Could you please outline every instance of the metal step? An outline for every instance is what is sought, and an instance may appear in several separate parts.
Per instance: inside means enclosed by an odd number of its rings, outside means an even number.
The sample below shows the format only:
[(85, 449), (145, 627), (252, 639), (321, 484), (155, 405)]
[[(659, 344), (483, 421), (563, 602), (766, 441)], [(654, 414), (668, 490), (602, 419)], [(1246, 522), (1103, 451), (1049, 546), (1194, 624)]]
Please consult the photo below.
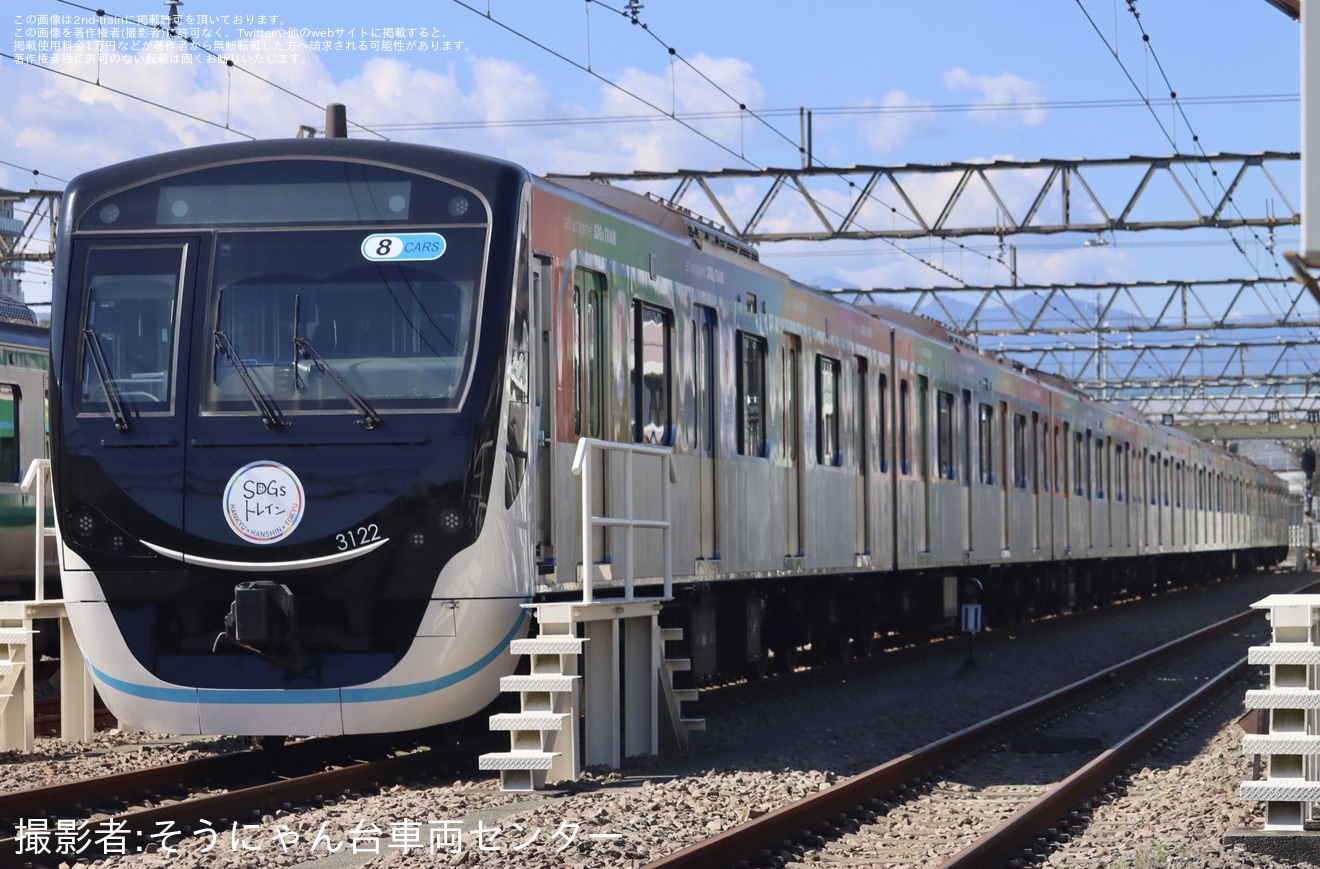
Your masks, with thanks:
[(510, 653), (516, 655), (545, 654), (580, 654), (586, 640), (578, 637), (549, 635), (540, 637), (513, 640), (510, 644)]
[(490, 718), (489, 729), (496, 730), (558, 731), (562, 729), (564, 720), (568, 717), (570, 713), (532, 712), (494, 714)]
[(500, 691), (508, 693), (530, 691), (567, 693), (572, 691), (579, 677), (573, 676), (546, 674), (536, 675), (518, 675), (502, 677), (500, 681)]
[(493, 752), (480, 755), (479, 760), (479, 769), (486, 771), (509, 770), (528, 770), (549, 771), (558, 752), (530, 751), (510, 751), (508, 752)]

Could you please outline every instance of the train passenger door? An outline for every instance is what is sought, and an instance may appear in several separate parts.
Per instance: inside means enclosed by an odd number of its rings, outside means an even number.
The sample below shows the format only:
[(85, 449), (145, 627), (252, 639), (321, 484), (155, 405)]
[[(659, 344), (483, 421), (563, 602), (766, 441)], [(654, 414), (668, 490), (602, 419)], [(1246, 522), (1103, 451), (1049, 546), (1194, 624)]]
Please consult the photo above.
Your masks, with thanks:
[(799, 377), (801, 342), (798, 336), (786, 334), (784, 345), (781, 349), (783, 391), (785, 479), (785, 524), (786, 556), (795, 557), (803, 554), (803, 536), (801, 532), (800, 433), (800, 390)]
[(716, 382), (717, 338), (718, 334), (716, 312), (708, 307), (696, 304), (694, 320), (693, 362), (695, 399), (694, 444), (697, 464), (696, 559), (719, 559), (718, 538), (716, 477)]

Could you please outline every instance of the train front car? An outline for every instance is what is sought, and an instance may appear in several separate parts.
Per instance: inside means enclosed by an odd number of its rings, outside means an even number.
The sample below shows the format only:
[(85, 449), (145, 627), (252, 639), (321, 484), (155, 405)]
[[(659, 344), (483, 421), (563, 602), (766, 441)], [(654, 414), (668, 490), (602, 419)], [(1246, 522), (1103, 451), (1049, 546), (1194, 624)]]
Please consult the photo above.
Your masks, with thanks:
[(55, 491), (69, 616), (106, 704), (123, 722), (162, 732), (278, 735), (401, 730), (461, 719), (489, 704), (513, 662), (506, 646), (524, 627), (532, 573), (526, 517), (527, 341), (528, 176), (509, 164), (423, 147), (330, 138), (213, 146), (138, 160), (80, 176), (66, 193), (53, 313), (51, 420)]

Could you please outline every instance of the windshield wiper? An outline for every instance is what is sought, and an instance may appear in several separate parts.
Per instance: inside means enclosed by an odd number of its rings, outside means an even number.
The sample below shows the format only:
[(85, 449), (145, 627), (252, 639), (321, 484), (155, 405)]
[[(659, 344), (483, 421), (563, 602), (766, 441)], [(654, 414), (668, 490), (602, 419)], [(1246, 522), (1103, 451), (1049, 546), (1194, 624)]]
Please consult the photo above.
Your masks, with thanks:
[(83, 331), (84, 342), (102, 386), (106, 401), (112, 415), (116, 429), (122, 433), (127, 433), (130, 429), (128, 418), (123, 408), (122, 401), (106, 360), (97, 334), (91, 327)]
[(253, 404), (258, 409), (265, 427), (272, 430), (281, 430), (291, 425), (284, 417), (274, 402), (263, 395), (251, 374), (236, 352), (228, 336), (223, 330), (217, 329), (214, 334), (215, 346), (226, 358), (237, 373)]
[(366, 401), (364, 397), (339, 374), (315, 349), (306, 338), (297, 335), (294, 339), (294, 344), (299, 354), (313, 362), (321, 373), (329, 378), (344, 394), (352, 405), (362, 414), (363, 418), (354, 422), (370, 430), (383, 424), (383, 420)]

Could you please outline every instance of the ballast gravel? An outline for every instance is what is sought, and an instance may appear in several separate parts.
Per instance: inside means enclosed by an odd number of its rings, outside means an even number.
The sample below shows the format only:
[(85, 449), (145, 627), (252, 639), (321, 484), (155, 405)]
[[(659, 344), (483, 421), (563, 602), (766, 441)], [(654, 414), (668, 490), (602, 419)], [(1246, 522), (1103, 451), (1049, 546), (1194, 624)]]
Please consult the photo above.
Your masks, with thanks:
[[(1259, 574), (1079, 618), (1053, 620), (1046, 628), (984, 636), (973, 648), (958, 640), (941, 653), (902, 663), (870, 662), (853, 676), (795, 682), (790, 692), (765, 692), (736, 704), (703, 699), (708, 731), (696, 733), (686, 757), (638, 759), (619, 771), (591, 768), (578, 782), (533, 793), (501, 793), (496, 779), (412, 783), (239, 823), (219, 823), (187, 836), (175, 835), (125, 843), (125, 854), (94, 861), (97, 867), (370, 867), (400, 866), (637, 867), (839, 781), (1202, 625), (1236, 613), (1270, 594), (1294, 591), (1308, 575)], [(1123, 792), (1094, 807), (1082, 832), (1048, 853), (1046, 865), (1127, 869), (1189, 867), (1270, 869), (1288, 864), (1220, 843), (1229, 827), (1260, 827), (1263, 804), (1239, 801), (1237, 787), (1252, 776), (1252, 759), (1242, 754), (1241, 696), (1226, 698), (1131, 775)], [(108, 732), (88, 746), (40, 738), (35, 754), (0, 754), (0, 789), (13, 790), (234, 749), (238, 741), (212, 738), (174, 740), (137, 733)], [(859, 855), (845, 863), (817, 863), (808, 851), (805, 864), (885, 867), (884, 854)], [(71, 866), (82, 861), (67, 852), (40, 860)]]

